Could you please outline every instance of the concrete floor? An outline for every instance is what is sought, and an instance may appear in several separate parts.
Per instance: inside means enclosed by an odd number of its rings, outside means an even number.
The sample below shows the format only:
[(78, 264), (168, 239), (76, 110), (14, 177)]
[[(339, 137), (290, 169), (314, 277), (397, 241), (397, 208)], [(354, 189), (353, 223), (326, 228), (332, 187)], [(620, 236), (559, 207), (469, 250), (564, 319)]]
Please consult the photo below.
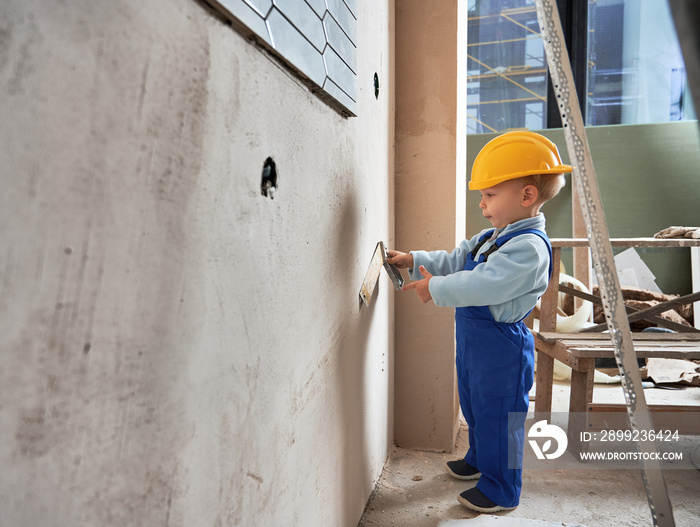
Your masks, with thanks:
[[(457, 495), (476, 483), (455, 480), (445, 473), (445, 462), (465, 454), (467, 447), (467, 430), (464, 424), (458, 436), (455, 453), (449, 454), (394, 448), (358, 527), (404, 526), (423, 527), (470, 525), (491, 525), (491, 519), (496, 526), (522, 526), (534, 524), (581, 525), (588, 527), (631, 526), (653, 525), (640, 470), (565, 469), (553, 470), (523, 470), (523, 488), (520, 504), (515, 510), (482, 516), (463, 507), (457, 500)], [(677, 527), (697, 527), (700, 523), (700, 471), (695, 469), (663, 471)], [(681, 390), (646, 389), (645, 393), (648, 404), (700, 405), (700, 388), (688, 387)], [(625, 402), (621, 385), (595, 385), (594, 402)], [(554, 382), (553, 412), (568, 410), (569, 385), (565, 382)], [(454, 522), (449, 520), (475, 519), (479, 520)]]

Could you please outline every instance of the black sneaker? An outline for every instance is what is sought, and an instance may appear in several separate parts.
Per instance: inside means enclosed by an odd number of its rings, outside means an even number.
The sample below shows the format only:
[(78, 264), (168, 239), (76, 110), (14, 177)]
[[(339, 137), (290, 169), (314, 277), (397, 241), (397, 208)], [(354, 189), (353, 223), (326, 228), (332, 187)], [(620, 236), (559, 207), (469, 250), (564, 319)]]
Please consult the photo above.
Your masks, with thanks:
[(460, 459), (455, 461), (450, 461), (446, 463), (447, 468), (450, 475), (457, 479), (464, 480), (472, 480), (477, 479), (481, 476), (480, 472), (469, 464), (463, 459)]
[(500, 506), (490, 500), (477, 488), (474, 487), (461, 493), (458, 498), (459, 502), (467, 508), (480, 512), (487, 513), (512, 510), (517, 507), (506, 507)]

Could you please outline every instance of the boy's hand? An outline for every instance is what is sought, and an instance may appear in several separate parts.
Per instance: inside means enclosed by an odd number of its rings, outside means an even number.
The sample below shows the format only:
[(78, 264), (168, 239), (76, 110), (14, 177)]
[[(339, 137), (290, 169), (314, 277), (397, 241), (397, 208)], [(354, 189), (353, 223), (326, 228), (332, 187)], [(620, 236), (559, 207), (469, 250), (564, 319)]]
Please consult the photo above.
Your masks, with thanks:
[(414, 264), (413, 260), (413, 256), (409, 253), (405, 253), (397, 251), (391, 250), (387, 250), (387, 263), (395, 265), (399, 268), (413, 268)]
[(429, 288), (429, 283), (433, 275), (428, 272), (425, 267), (421, 265), (419, 269), (420, 272), (424, 278), (420, 280), (409, 283), (402, 288), (402, 291), (407, 291), (413, 289), (415, 289), (419, 299), (424, 303), (426, 303), (432, 299)]

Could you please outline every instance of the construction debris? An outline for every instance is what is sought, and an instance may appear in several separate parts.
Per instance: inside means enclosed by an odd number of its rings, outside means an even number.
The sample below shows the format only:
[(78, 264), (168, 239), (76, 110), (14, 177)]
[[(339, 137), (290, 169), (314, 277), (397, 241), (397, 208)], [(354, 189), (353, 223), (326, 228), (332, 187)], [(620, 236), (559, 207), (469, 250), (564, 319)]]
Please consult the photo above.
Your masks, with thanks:
[[(632, 307), (638, 309), (644, 309), (649, 308), (666, 301), (678, 298), (678, 295), (668, 295), (646, 290), (628, 287), (623, 287), (622, 292), (623, 297), (626, 306)], [(689, 327), (693, 327), (693, 303), (675, 307), (677, 308), (659, 314), (660, 317), (680, 324)], [(630, 322), (630, 326), (633, 331), (640, 331), (646, 328), (654, 326), (654, 323), (644, 320)], [(595, 324), (601, 324), (605, 322), (605, 317), (602, 306), (595, 305), (593, 313)], [(598, 296), (598, 287), (593, 287), (593, 295)], [(564, 309), (567, 310), (566, 303)]]
[(700, 227), (691, 227), (671, 226), (655, 234), (653, 238), (687, 238), (700, 239)]
[(656, 384), (667, 383), (682, 384), (694, 386), (700, 386), (700, 364), (696, 361), (679, 359), (661, 358), (647, 358), (646, 373)]

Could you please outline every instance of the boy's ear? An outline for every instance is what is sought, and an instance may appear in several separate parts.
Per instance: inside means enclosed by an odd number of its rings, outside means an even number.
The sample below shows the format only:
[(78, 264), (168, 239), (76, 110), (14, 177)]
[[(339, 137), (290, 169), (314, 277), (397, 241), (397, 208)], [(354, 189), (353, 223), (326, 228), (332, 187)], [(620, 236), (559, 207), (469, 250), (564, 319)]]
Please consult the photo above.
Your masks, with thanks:
[(536, 203), (539, 196), (539, 192), (536, 186), (531, 184), (529, 184), (522, 188), (522, 202), (523, 206), (530, 206)]

